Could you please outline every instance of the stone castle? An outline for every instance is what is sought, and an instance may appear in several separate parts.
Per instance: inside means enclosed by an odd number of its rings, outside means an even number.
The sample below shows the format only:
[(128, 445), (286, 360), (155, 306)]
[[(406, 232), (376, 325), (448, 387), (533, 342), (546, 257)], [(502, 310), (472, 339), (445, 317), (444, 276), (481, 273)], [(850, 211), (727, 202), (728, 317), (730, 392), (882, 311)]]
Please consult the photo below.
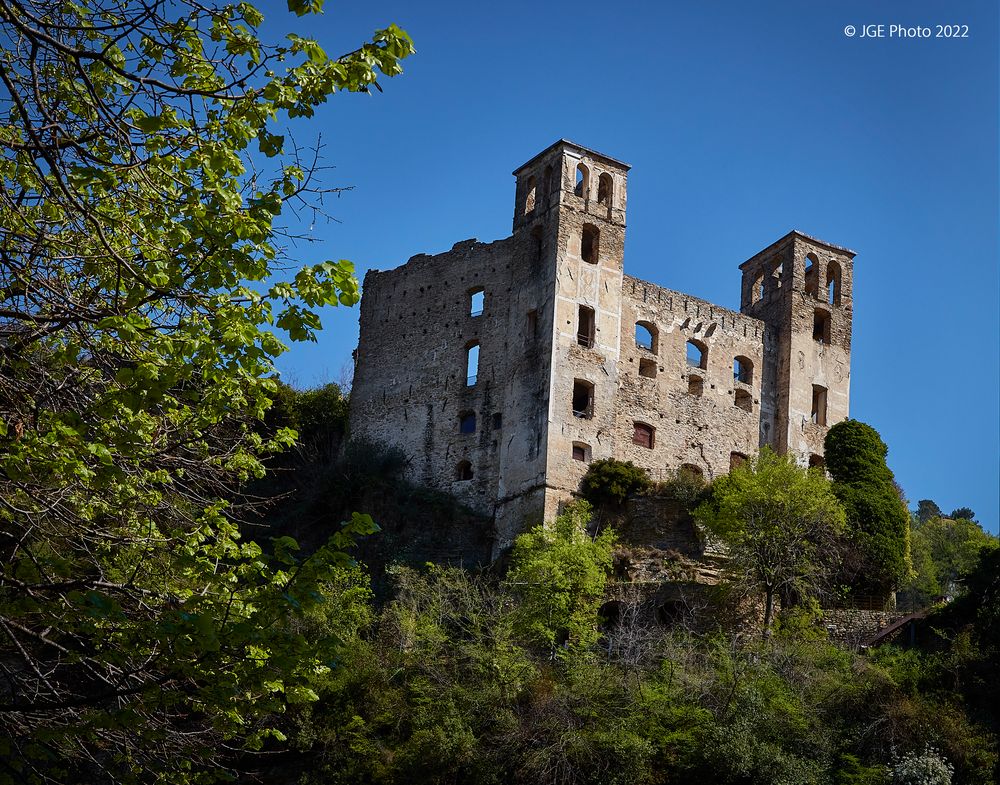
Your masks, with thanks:
[(657, 478), (682, 467), (711, 478), (727, 471), (766, 444), (804, 464), (821, 465), (827, 428), (848, 417), (854, 252), (793, 230), (741, 264), (742, 282), (739, 312), (626, 275), (623, 268), (628, 164), (561, 139), (515, 170), (516, 188), (512, 236), (488, 244), (467, 239), (441, 255), (418, 254), (399, 268), (365, 275), (350, 417), (350, 437), (402, 449), (408, 457), (407, 476), (415, 482), (446, 491), (495, 521), (494, 553), (501, 551), (525, 528), (553, 515), (576, 491), (590, 461), (604, 457), (631, 460)]

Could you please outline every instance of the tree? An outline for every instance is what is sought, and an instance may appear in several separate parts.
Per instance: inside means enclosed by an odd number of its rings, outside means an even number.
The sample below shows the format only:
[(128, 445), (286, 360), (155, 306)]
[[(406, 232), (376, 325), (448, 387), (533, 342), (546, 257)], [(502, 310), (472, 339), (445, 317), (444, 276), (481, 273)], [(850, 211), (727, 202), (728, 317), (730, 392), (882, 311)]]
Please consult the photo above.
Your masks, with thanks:
[(943, 512), (940, 508), (934, 501), (925, 499), (918, 502), (918, 506), (916, 514), (917, 518), (920, 523), (924, 523), (933, 518), (942, 516)]
[(978, 562), (980, 551), (984, 548), (997, 547), (997, 539), (984, 531), (978, 524), (962, 517), (956, 520), (938, 517), (930, 520), (913, 533), (913, 550), (927, 553), (931, 563), (934, 579), (941, 592), (956, 593), (961, 577), (972, 570)]
[(833, 491), (843, 506), (847, 517), (849, 537), (853, 545), (854, 558), (850, 560), (845, 578), (856, 587), (887, 594), (906, 579), (910, 571), (908, 547), (909, 513), (897, 489), (893, 475), (886, 463), (888, 448), (873, 427), (854, 420), (845, 420), (835, 425), (828, 431), (825, 441), (826, 466), (833, 479)]
[(968, 507), (961, 507), (952, 511), (948, 517), (954, 520), (965, 520), (975, 522), (976, 520), (974, 511)]
[[(319, 306), (356, 303), (359, 289), (349, 263), (329, 261), (301, 269), (287, 280), (274, 280), (289, 261), (281, 244), (291, 235), (278, 221), (286, 204), (315, 205), (318, 150), (303, 151), (279, 134), (279, 122), (307, 116), (337, 90), (368, 91), (414, 50), (406, 34), (392, 25), (353, 53), (331, 59), (316, 42), (292, 35), (281, 45), (266, 44), (256, 32), (264, 17), (251, 4), (102, 0), (84, 5), (56, 0), (11, 0), (0, 4), (0, 456), (0, 671), (4, 685), (0, 708), (0, 782), (205, 781), (275, 732), (270, 715), (313, 696), (310, 684), (331, 660), (332, 639), (310, 643), (286, 621), (324, 602), (319, 588), (346, 559), (341, 551), (353, 533), (371, 530), (371, 520), (358, 515), (325, 549), (304, 560), (287, 537), (265, 550), (238, 537), (239, 486), (262, 473), (262, 457), (294, 440), (289, 428), (265, 438), (257, 425), (275, 395), (274, 358), (285, 349), (280, 334), (294, 341), (315, 339)], [(319, 10), (323, 0), (289, 0), (289, 9), (300, 15)]]
[(612, 563), (614, 532), (606, 528), (598, 537), (591, 537), (586, 530), (593, 510), (587, 501), (578, 501), (571, 504), (550, 524), (543, 524), (517, 538), (512, 555), (512, 565), (507, 578), (508, 585), (520, 600), (520, 628), (527, 638), (540, 645), (554, 657), (563, 645), (572, 650), (584, 649), (594, 644), (598, 637), (598, 612)]
[(600, 459), (592, 462), (581, 482), (581, 495), (595, 505), (622, 505), (629, 495), (646, 489), (652, 485), (646, 472), (631, 462), (612, 459)]
[(735, 585), (751, 593), (764, 595), (762, 631), (765, 637), (770, 635), (776, 600), (786, 596), (802, 598), (812, 595), (823, 587), (837, 562), (837, 539), (844, 526), (844, 514), (822, 472), (802, 469), (788, 456), (779, 456), (766, 447), (753, 459), (745, 462), (713, 483), (711, 497), (696, 509), (694, 517), (726, 543)]

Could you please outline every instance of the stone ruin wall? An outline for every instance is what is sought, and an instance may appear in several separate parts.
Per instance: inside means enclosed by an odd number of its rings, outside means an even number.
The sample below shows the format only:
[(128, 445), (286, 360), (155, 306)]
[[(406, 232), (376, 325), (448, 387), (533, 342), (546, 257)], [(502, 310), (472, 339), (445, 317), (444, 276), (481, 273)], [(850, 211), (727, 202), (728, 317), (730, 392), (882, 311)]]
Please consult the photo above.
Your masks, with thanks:
[[(622, 330), (614, 457), (648, 468), (655, 479), (664, 479), (664, 473), (683, 466), (696, 467), (708, 480), (728, 472), (733, 464), (753, 454), (759, 449), (762, 411), (773, 417), (773, 403), (762, 384), (767, 328), (764, 322), (693, 297), (626, 276), (623, 287)], [(634, 424), (637, 420), (655, 427), (653, 450), (633, 443)], [(637, 344), (632, 327), (639, 321), (653, 328), (653, 352)], [(704, 346), (703, 368), (688, 364), (687, 346), (690, 339)], [(745, 357), (751, 364), (748, 384), (734, 378), (734, 358)], [(646, 359), (655, 362), (655, 378), (639, 374), (640, 364)], [(739, 400), (749, 410), (736, 405), (736, 392), (742, 390), (749, 395), (749, 401)], [(692, 382), (701, 381), (701, 394), (692, 393)]]

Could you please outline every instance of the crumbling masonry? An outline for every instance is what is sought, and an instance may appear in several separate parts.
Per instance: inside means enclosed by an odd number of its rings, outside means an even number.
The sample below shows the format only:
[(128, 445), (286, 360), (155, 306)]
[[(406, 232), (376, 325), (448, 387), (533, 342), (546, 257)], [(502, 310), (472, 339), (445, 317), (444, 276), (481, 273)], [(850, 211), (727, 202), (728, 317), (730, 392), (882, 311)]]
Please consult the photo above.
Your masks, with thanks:
[(848, 417), (852, 310), (853, 251), (792, 231), (743, 263), (740, 312), (625, 275), (623, 269), (628, 165), (562, 139), (517, 169), (513, 236), (490, 243), (466, 240), (441, 255), (418, 254), (396, 270), (369, 272), (364, 279), (360, 334), (350, 412), (351, 436), (404, 450), (410, 480), (451, 492), (470, 507), (493, 516), (495, 553), (527, 526), (553, 514), (576, 490), (590, 460), (610, 457), (630, 460), (658, 477), (683, 466), (711, 478), (727, 471), (765, 444), (806, 464), (821, 464), (827, 427)]

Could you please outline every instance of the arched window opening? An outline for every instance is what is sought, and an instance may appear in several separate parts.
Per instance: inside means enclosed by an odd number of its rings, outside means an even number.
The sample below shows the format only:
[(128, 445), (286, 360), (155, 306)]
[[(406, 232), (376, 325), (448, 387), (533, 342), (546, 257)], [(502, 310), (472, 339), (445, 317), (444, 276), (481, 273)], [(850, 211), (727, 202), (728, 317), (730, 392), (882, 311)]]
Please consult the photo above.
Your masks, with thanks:
[(748, 456), (742, 453), (733, 451), (730, 455), (730, 471), (731, 471), (737, 468), (747, 461)]
[(782, 284), (783, 270), (783, 262), (777, 261), (772, 269), (771, 278), (774, 289), (780, 289)]
[(482, 288), (470, 290), (470, 317), (476, 317), (481, 316), (484, 310), (485, 292)]
[(590, 445), (582, 442), (573, 442), (572, 447), (572, 459), (578, 461), (589, 463), (591, 459), (591, 449)]
[(815, 309), (814, 314), (813, 337), (814, 340), (823, 344), (830, 344), (831, 321), (830, 314), (824, 310), (820, 309)]
[(688, 380), (688, 394), (700, 397), (703, 395), (704, 385), (704, 381), (701, 376), (691, 375)]
[(599, 178), (598, 185), (598, 204), (611, 206), (612, 202), (613, 186), (613, 181), (611, 175), (607, 173), (602, 173)]
[(589, 170), (587, 166), (580, 162), (577, 167), (574, 194), (579, 197), (584, 197), (588, 196), (589, 190)]
[(686, 360), (688, 366), (703, 369), (707, 369), (707, 347), (699, 341), (688, 340), (686, 350)]
[(734, 380), (741, 383), (749, 385), (753, 384), (753, 365), (752, 361), (745, 357), (741, 356), (737, 356), (734, 360), (733, 366)]
[(835, 262), (829, 262), (827, 269), (827, 302), (832, 305), (841, 305), (841, 270), (839, 265)]
[(581, 304), (578, 309), (578, 322), (577, 341), (579, 345), (588, 348), (593, 348), (595, 340), (595, 313), (593, 308)]
[(698, 479), (704, 479), (704, 473), (701, 467), (694, 464), (687, 463), (680, 465), (679, 474)]
[(633, 443), (640, 446), (650, 449), (654, 448), (655, 434), (655, 429), (651, 426), (645, 423), (639, 422), (634, 422), (634, 426)]
[(585, 380), (576, 379), (574, 382), (572, 402), (572, 409), (574, 417), (585, 419), (589, 419), (593, 417), (594, 392), (594, 384)]
[(461, 412), (459, 416), (459, 429), (461, 434), (472, 434), (476, 432), (476, 414), (471, 411)]
[(637, 347), (655, 353), (657, 352), (657, 346), (658, 330), (651, 322), (640, 321), (635, 324), (635, 341)]
[(752, 412), (753, 405), (752, 402), (752, 396), (748, 391), (741, 389), (736, 389), (734, 397), (734, 406), (740, 409), (748, 412)]
[(765, 291), (765, 283), (763, 274), (759, 274), (754, 280), (751, 289), (751, 303), (757, 303), (764, 299)]
[(657, 365), (655, 360), (644, 358), (639, 360), (639, 375), (646, 378), (655, 378), (657, 373)]
[(584, 224), (582, 229), (581, 244), (581, 257), (583, 261), (592, 264), (598, 264), (599, 244), (599, 230), (594, 226), (590, 224)]
[(818, 298), (818, 261), (813, 253), (809, 253), (805, 259), (806, 264), (805, 271), (805, 290), (807, 294)]
[(530, 214), (535, 209), (536, 201), (536, 180), (534, 176), (530, 176), (527, 182), (527, 193), (525, 201), (525, 214)]
[(810, 469), (814, 468), (825, 469), (825, 460), (823, 456), (816, 454), (811, 454), (809, 458), (808, 465)]
[(467, 386), (475, 386), (477, 382), (480, 353), (480, 347), (478, 342), (474, 342), (466, 346), (467, 360), (467, 367), (466, 382)]
[(811, 421), (815, 424), (825, 427), (827, 420), (827, 389), (821, 386), (813, 385), (812, 391)]
[(492, 430), (500, 430), (502, 427), (502, 415), (499, 411), (492, 414)]
[(456, 466), (455, 477), (456, 481), (467, 481), (473, 479), (473, 475), (472, 466), (470, 462), (466, 460), (462, 460)]

